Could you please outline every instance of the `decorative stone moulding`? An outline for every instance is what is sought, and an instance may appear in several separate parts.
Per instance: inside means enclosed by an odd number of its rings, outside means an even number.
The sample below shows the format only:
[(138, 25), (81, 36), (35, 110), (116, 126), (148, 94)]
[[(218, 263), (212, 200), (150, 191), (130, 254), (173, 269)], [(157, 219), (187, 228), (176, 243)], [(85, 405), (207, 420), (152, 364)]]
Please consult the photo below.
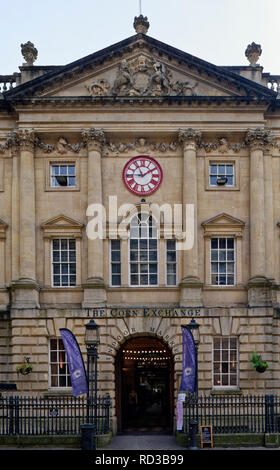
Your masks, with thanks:
[(117, 142), (107, 141), (103, 151), (104, 155), (115, 154), (117, 155), (130, 152), (136, 152), (140, 154), (145, 153), (158, 152), (156, 153), (175, 152), (180, 148), (179, 142), (175, 140), (170, 142), (153, 142), (149, 141), (144, 137), (140, 137), (134, 141), (129, 141)]
[[(276, 146), (276, 139), (274, 135), (272, 133), (270, 129), (266, 128), (258, 128), (254, 129), (248, 129), (245, 138), (245, 143), (250, 147), (258, 147), (264, 149), (268, 147)], [(279, 145), (278, 143), (278, 147), (279, 149)]]
[(103, 145), (105, 144), (106, 140), (105, 134), (103, 130), (98, 128), (89, 128), (87, 129), (83, 129), (81, 133), (84, 142), (96, 141)]

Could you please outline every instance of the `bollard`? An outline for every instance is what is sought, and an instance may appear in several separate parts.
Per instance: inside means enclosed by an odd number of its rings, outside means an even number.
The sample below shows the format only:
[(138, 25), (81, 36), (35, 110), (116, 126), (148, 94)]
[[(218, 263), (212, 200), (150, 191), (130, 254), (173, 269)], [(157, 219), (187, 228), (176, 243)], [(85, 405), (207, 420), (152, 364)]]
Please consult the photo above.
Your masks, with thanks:
[(189, 425), (189, 436), (190, 440), (189, 445), (189, 450), (197, 450), (197, 442), (196, 437), (198, 428), (198, 424), (197, 421), (193, 420), (190, 420)]
[(95, 439), (94, 425), (92, 424), (85, 424), (80, 426), (81, 432), (81, 449), (84, 450), (96, 450)]

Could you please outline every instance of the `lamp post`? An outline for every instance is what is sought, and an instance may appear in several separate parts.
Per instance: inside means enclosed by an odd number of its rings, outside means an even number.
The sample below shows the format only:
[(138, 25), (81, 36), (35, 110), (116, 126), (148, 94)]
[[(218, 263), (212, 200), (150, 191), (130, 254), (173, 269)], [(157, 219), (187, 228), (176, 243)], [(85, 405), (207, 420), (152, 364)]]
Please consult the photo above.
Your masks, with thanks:
[[(186, 327), (190, 331), (192, 335), (194, 340), (195, 350), (195, 403), (197, 403), (198, 393), (198, 347), (200, 343), (200, 335), (199, 328), (200, 326), (193, 317), (190, 322)], [(197, 450), (197, 444), (196, 437), (198, 429), (198, 420), (190, 420), (189, 426), (190, 428), (190, 439), (189, 450)]]
[(97, 392), (98, 374), (97, 370), (98, 354), (98, 346), (100, 342), (99, 331), (99, 327), (92, 318), (85, 326), (86, 329), (85, 334), (85, 341), (87, 353), (87, 367), (88, 389), (88, 394), (87, 398), (88, 406), (87, 411), (88, 423), (90, 418), (89, 413), (90, 409), (90, 405), (95, 404), (94, 423), (96, 428), (97, 410)]

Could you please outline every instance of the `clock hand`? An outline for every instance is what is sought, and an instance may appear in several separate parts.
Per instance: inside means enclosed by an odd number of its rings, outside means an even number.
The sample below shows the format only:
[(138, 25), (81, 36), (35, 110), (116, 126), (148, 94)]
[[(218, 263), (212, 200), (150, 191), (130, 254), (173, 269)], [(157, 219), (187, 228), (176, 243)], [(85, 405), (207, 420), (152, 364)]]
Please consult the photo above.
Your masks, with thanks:
[(143, 177), (147, 175), (149, 173), (157, 169), (155, 168), (151, 169), (147, 171), (147, 172), (143, 174), (140, 169), (141, 168), (138, 168), (140, 172), (140, 174), (138, 173), (134, 173), (134, 175)]

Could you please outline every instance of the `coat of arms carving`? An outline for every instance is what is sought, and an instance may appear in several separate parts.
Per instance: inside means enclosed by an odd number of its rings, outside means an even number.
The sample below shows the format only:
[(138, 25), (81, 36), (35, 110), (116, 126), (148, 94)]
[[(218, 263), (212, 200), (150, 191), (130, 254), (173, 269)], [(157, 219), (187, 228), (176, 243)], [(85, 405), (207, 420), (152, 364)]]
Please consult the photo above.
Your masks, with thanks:
[(190, 95), (195, 95), (195, 89), (198, 82), (190, 81), (182, 81), (173, 79), (172, 73), (164, 63), (152, 57), (148, 57), (140, 53), (139, 56), (129, 61), (124, 58), (119, 64), (117, 73), (111, 87), (106, 79), (95, 80), (86, 86), (89, 92), (92, 96), (150, 96), (160, 96), (177, 95), (181, 96)]

